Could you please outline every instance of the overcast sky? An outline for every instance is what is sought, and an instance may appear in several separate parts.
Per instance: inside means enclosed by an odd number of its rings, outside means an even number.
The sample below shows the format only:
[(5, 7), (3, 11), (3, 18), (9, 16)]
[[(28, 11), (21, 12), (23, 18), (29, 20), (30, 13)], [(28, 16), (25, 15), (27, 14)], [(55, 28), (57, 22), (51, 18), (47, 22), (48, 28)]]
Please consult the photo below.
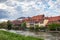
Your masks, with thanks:
[(46, 16), (59, 16), (60, 14), (60, 0), (0, 0), (0, 19), (15, 19), (21, 17), (25, 16), (23, 17), (25, 17), (38, 15), (43, 14)]

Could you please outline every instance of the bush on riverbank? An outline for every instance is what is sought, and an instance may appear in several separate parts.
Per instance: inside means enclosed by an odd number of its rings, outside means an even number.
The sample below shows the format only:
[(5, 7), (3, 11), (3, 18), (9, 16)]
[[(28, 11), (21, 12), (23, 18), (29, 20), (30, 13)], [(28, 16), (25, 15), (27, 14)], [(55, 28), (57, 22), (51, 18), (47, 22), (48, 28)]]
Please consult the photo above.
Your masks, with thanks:
[(44, 39), (32, 37), (28, 36), (19, 35), (17, 34), (4, 31), (0, 30), (0, 40), (42, 40)]
[(12, 24), (8, 19), (7, 24), (7, 29), (10, 30), (12, 29)]
[(48, 30), (55, 31), (60, 31), (60, 24), (54, 23), (50, 24), (48, 24)]
[(7, 22), (4, 22), (0, 23), (0, 29), (6, 29), (7, 27)]

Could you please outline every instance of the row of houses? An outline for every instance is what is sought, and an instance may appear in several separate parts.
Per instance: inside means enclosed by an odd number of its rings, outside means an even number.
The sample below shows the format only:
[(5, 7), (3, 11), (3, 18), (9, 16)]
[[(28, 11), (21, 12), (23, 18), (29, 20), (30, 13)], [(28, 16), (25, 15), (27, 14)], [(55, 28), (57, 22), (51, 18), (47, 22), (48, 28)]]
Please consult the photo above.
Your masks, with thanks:
[(35, 25), (38, 25), (39, 27), (43, 26), (44, 27), (49, 24), (54, 22), (55, 23), (60, 23), (60, 16), (50, 17), (46, 17), (43, 15), (38, 15), (36, 16), (24, 18), (21, 20), (17, 19), (19, 20), (15, 20), (14, 19), (13, 24), (18, 25), (22, 23), (22, 22), (26, 22), (26, 27), (29, 27), (27, 28), (31, 27), (35, 27)]

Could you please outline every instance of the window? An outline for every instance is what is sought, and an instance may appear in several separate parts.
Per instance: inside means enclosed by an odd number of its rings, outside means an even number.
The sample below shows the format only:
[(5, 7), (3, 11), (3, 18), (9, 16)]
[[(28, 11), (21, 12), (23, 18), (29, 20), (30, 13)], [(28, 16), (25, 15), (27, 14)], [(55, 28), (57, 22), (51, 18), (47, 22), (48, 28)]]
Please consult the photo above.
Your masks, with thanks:
[(44, 21), (40, 21), (41, 25), (43, 22)]
[(59, 21), (60, 23), (60, 20), (58, 20)]
[(34, 22), (37, 23), (39, 22)]

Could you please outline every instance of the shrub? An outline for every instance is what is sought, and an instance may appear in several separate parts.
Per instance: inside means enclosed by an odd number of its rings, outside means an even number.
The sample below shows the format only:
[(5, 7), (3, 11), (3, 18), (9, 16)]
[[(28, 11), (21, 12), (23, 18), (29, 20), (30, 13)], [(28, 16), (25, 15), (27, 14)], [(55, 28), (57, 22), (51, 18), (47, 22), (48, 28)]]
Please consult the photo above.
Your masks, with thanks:
[(54, 23), (50, 24), (48, 26), (49, 31), (50, 30), (57, 30), (57, 28), (60, 28), (60, 24)]
[(7, 29), (10, 30), (11, 30), (12, 26), (12, 24), (8, 19), (7, 24)]
[(0, 24), (0, 28), (2, 28), (6, 29), (7, 27), (7, 22), (3, 22), (1, 23)]

